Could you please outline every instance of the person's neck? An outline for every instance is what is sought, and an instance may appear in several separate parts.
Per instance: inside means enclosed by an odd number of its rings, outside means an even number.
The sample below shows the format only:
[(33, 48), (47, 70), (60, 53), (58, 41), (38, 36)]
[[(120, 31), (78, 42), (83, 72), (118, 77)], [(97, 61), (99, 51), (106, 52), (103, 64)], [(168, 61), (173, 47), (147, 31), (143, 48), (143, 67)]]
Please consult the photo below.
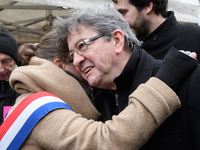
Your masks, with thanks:
[(166, 19), (167, 18), (165, 18), (161, 15), (152, 14), (152, 16), (150, 18), (150, 26), (149, 35), (151, 33), (159, 27)]

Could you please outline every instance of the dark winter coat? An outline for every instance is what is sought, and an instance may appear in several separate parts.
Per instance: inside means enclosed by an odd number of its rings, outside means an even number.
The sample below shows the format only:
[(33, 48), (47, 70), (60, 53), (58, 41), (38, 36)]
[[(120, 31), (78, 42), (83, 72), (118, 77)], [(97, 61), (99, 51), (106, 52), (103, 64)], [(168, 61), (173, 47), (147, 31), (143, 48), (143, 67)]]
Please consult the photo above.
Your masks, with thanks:
[(0, 125), (2, 124), (3, 120), (3, 107), (6, 106), (13, 106), (16, 100), (16, 98), (20, 95), (12, 89), (9, 84), (9, 81), (0, 81)]
[(174, 47), (179, 50), (184, 50), (196, 52), (198, 57), (198, 60), (200, 60), (200, 26), (194, 24), (184, 23), (178, 23), (175, 17), (174, 16), (174, 12), (168, 12), (168, 18), (155, 30), (152, 33), (145, 37), (138, 39), (142, 41), (142, 48), (146, 50), (152, 56), (157, 59), (163, 59), (166, 54), (171, 47)]
[[(200, 66), (198, 66), (196, 70), (177, 88), (176, 92), (179, 97), (181, 101), (181, 109), (179, 110), (169, 118), (161, 125), (150, 139), (142, 149), (143, 150), (199, 150), (200, 148), (200, 113), (200, 80), (199, 76), (200, 74)], [(118, 112), (122, 111), (128, 104), (128, 95), (137, 88), (139, 84), (146, 82), (148, 79), (156, 74), (161, 64), (161, 61), (155, 59), (151, 56), (147, 54), (144, 50), (135, 47), (133, 51), (132, 55), (124, 69), (120, 75), (114, 80), (117, 86), (118, 92)]]

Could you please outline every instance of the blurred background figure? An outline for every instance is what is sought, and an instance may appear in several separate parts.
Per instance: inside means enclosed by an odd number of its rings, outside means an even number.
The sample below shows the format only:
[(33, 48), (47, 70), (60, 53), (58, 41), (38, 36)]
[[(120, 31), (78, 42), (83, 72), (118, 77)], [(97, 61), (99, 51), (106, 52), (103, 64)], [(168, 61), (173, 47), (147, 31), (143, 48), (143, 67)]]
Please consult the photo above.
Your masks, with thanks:
[(11, 72), (15, 69), (16, 65), (20, 66), (20, 61), (18, 57), (18, 45), (15, 39), (14, 38), (8, 31), (4, 30), (0, 30), (0, 125), (1, 125), (10, 107), (11, 107), (14, 105), (16, 98), (20, 95), (14, 91), (10, 86), (9, 84), (9, 80)]

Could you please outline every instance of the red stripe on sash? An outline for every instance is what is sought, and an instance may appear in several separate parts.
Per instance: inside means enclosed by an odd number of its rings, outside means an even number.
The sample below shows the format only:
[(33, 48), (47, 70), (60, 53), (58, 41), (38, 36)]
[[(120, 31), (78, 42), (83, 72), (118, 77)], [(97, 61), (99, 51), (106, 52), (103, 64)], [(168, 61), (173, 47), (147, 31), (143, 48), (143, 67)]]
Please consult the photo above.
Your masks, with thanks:
[(30, 103), (39, 98), (46, 96), (50, 96), (59, 97), (55, 95), (54, 94), (43, 91), (44, 92), (40, 92), (32, 94), (27, 97), (17, 106), (20, 109), (15, 109), (9, 116), (6, 120), (7, 123), (5, 124), (4, 122), (0, 127), (0, 142), (1, 140), (7, 131), (15, 121), (21, 113)]

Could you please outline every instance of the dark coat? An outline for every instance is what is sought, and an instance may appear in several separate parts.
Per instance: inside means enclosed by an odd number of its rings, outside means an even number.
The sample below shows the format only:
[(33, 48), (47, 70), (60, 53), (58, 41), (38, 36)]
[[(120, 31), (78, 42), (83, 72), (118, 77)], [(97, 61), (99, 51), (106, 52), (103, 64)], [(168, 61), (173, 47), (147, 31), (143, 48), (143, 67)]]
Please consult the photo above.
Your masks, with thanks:
[(171, 47), (174, 47), (179, 50), (186, 50), (196, 52), (198, 57), (198, 60), (200, 60), (200, 26), (193, 24), (186, 23), (182, 24), (177, 22), (176, 18), (174, 16), (174, 12), (168, 12), (168, 17), (165, 22), (160, 25), (157, 29), (147, 36), (139, 39), (139, 40), (143, 41), (142, 48), (146, 50), (152, 56), (157, 59), (163, 59), (165, 55)]
[[(181, 109), (179, 110), (165, 121), (157, 130), (147, 143), (142, 149), (143, 150), (199, 150), (200, 148), (200, 96), (200, 77), (199, 79), (200, 71), (200, 66), (198, 66), (196, 70), (179, 86), (176, 92), (179, 97), (181, 101)], [(133, 51), (132, 55), (124, 69), (120, 75), (114, 80), (117, 86), (118, 92), (118, 104), (119, 112), (123, 110), (127, 106), (128, 102), (128, 96), (137, 88), (139, 84), (146, 82), (150, 77), (156, 74), (162, 61), (154, 59), (153, 57), (149, 55), (143, 50), (135, 47)]]
[(3, 107), (6, 106), (13, 106), (16, 100), (16, 99), (19, 95), (18, 93), (13, 90), (10, 86), (8, 81), (0, 81), (0, 125), (2, 124), (3, 120)]

